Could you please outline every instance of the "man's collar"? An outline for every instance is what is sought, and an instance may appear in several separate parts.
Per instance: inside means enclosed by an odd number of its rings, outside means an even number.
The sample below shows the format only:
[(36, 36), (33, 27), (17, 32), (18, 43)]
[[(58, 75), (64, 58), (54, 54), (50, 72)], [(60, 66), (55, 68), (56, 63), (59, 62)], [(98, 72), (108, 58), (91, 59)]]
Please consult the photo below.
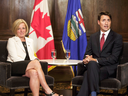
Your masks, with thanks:
[(100, 34), (104, 34), (102, 33), (106, 34), (110, 34), (109, 33), (111, 29), (107, 30), (109, 31), (103, 32), (100, 30)]

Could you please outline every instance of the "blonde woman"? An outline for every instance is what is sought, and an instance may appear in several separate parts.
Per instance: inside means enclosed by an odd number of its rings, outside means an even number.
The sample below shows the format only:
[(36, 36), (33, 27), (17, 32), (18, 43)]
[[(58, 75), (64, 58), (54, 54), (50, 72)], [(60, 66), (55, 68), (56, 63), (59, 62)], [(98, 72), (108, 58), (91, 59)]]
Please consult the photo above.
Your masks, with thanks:
[[(46, 96), (59, 96), (59, 95), (53, 92), (49, 87), (46, 82), (44, 75), (44, 73), (41, 67), (39, 60), (34, 55), (33, 47), (33, 43), (32, 39), (25, 37), (25, 36), (28, 32), (28, 26), (26, 22), (22, 19), (17, 19), (13, 24), (12, 28), (12, 32), (16, 35), (13, 37), (9, 38), (7, 45), (8, 54), (7, 61), (12, 62), (12, 75), (18, 75), (22, 76), (22, 75), (30, 78), (30, 83), (29, 81), (31, 92), (32, 90), (33, 96), (39, 96), (39, 91), (40, 83), (44, 89), (45, 93)], [(13, 66), (14, 68), (16, 67), (18, 68), (17, 71), (13, 71)], [(20, 68), (21, 65), (22, 68)], [(17, 67), (18, 65), (19, 67)]]

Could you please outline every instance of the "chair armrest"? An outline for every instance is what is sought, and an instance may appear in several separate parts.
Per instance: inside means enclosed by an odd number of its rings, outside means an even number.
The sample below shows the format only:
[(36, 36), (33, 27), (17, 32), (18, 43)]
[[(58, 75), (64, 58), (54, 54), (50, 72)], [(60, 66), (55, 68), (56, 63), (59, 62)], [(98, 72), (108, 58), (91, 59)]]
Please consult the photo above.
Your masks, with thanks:
[(6, 85), (6, 80), (11, 77), (11, 63), (4, 62), (0, 62), (0, 85)]
[(117, 70), (117, 79), (120, 80), (121, 84), (121, 86), (127, 86), (128, 84), (128, 63), (126, 63), (118, 65)]
[(77, 68), (77, 75), (83, 75), (86, 69), (87, 69), (86, 66), (85, 67), (83, 62), (79, 62), (81, 63), (78, 63)]
[(43, 61), (40, 61), (42, 68), (43, 71), (46, 76), (48, 73), (48, 63)]

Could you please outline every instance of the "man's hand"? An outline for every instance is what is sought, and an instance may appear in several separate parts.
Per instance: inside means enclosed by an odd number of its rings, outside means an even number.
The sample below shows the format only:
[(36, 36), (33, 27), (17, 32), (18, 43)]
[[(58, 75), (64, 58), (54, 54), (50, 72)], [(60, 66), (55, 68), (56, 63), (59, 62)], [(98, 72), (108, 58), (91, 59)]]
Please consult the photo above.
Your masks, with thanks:
[(88, 64), (88, 62), (93, 61), (97, 62), (97, 59), (93, 58), (92, 55), (86, 55), (86, 57), (87, 58), (83, 59), (84, 64)]
[(89, 60), (90, 59), (87, 58), (83, 59), (84, 64), (88, 64)]

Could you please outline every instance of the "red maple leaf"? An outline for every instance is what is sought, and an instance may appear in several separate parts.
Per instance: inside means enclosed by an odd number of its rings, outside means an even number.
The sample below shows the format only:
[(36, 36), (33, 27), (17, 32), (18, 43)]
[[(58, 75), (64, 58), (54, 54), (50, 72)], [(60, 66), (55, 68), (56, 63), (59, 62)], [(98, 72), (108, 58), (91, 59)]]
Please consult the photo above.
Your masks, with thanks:
[[(41, 37), (45, 39), (45, 40), (49, 37), (51, 37), (51, 34), (49, 32), (51, 31), (45, 28), (51, 25), (50, 18), (47, 14), (48, 13), (44, 14), (44, 12), (42, 12), (41, 13), (40, 8), (36, 11), (35, 12), (33, 16), (33, 19), (31, 25), (35, 32), (36, 32), (37, 38), (40, 36)], [(44, 17), (41, 16), (45, 15), (44, 16)]]

